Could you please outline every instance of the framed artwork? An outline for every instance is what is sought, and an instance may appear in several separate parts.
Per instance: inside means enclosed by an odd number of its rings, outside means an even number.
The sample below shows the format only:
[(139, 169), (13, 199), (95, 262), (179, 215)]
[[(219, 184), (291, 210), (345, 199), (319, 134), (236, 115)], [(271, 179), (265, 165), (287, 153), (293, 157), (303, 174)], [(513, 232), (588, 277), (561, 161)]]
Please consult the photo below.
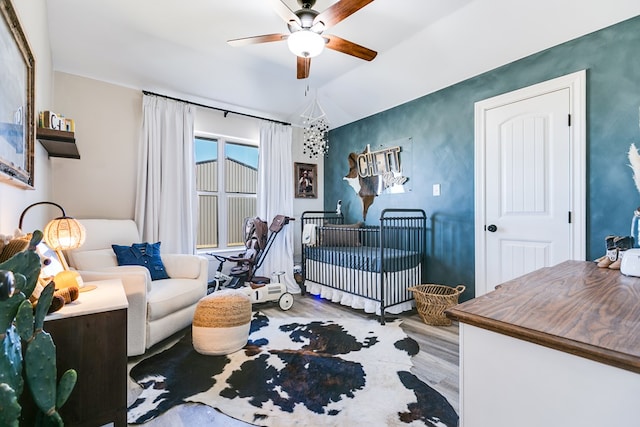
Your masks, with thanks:
[(317, 164), (297, 163), (297, 161), (294, 165), (295, 189), (295, 198), (317, 198)]
[(0, 69), (0, 144), (0, 179), (21, 186), (33, 188), (35, 126), (34, 99), (35, 60), (24, 32), (10, 0), (0, 0)]

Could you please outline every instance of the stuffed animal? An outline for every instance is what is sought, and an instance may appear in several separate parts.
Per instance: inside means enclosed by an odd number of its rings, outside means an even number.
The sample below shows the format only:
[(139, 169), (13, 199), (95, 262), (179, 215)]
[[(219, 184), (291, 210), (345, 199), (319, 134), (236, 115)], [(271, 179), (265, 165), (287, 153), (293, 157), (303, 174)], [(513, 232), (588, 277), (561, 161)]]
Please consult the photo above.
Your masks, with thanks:
[(29, 242), (29, 237), (16, 230), (15, 235), (0, 235), (0, 262), (4, 262), (10, 258), (14, 255), (27, 249)]

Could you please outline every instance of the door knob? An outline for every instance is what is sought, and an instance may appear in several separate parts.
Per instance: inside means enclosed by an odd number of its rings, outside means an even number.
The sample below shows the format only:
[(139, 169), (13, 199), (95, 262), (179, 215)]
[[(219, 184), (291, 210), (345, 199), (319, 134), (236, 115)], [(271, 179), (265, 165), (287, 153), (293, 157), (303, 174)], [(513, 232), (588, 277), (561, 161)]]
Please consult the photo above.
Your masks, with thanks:
[(487, 226), (486, 230), (490, 232), (496, 232), (497, 230), (497, 226), (493, 224), (492, 224), (488, 226)]

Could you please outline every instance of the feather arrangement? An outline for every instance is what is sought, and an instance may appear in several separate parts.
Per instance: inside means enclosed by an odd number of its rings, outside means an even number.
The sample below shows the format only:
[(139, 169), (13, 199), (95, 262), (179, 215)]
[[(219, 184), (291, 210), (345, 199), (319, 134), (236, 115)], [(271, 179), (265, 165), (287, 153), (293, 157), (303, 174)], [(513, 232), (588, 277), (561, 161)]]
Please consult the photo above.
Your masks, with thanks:
[(640, 193), (640, 154), (634, 143), (632, 143), (629, 149), (628, 156), (630, 164), (629, 166), (633, 169), (633, 178), (637, 189)]

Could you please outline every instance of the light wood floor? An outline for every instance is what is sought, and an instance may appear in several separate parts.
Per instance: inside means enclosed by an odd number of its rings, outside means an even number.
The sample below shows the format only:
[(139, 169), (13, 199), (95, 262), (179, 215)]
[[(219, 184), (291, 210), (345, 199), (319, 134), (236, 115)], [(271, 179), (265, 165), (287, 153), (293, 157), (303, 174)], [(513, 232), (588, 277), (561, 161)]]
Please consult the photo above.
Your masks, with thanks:
[[(459, 411), (459, 396), (458, 325), (455, 321), (452, 326), (431, 326), (424, 323), (416, 312), (395, 316), (402, 319), (402, 328), (406, 334), (416, 340), (420, 347), (420, 353), (412, 358), (414, 365), (411, 371), (423, 381), (445, 396), (455, 410)], [(376, 318), (359, 310), (355, 310), (308, 295), (296, 295), (293, 307), (287, 311), (280, 310), (276, 304), (270, 303), (255, 305), (253, 310), (258, 310), (273, 318), (299, 317), (320, 318), (337, 318), (360, 317)], [(230, 418), (205, 405), (197, 404), (185, 404), (174, 408), (144, 425), (157, 427), (162, 426), (170, 427), (193, 426), (246, 426), (250, 425)], [(162, 350), (175, 342), (175, 338), (170, 338), (151, 349), (143, 356), (129, 359), (129, 369), (143, 358)], [(140, 392), (140, 387), (129, 378), (128, 404), (132, 403)]]

